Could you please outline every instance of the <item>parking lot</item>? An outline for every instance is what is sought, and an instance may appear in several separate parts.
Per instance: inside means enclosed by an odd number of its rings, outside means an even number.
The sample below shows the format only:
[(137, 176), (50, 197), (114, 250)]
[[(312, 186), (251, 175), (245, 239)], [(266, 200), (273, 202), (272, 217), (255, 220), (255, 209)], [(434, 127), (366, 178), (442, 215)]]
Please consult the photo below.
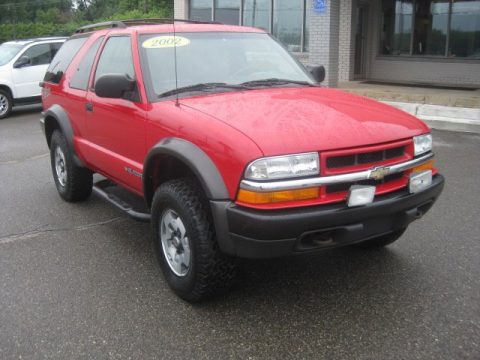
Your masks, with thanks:
[(0, 359), (11, 359), (290, 359), (480, 359), (480, 135), (433, 131), (437, 164), (447, 181), (443, 195), (425, 218), (411, 225), (403, 238), (387, 249), (371, 251), (342, 249), (307, 257), (245, 262), (237, 285), (229, 294), (198, 305), (186, 304), (170, 291), (162, 277), (152, 250), (149, 225), (134, 221), (94, 195), (86, 203), (67, 204), (58, 197), (51, 175), (48, 149), (38, 123), (40, 115), (38, 106), (16, 112), (0, 123)]

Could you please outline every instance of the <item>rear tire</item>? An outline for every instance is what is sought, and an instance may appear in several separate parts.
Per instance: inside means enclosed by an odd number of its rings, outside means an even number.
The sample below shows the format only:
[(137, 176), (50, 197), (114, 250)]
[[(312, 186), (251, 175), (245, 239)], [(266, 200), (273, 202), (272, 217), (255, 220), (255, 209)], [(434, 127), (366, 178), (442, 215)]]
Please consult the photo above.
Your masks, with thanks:
[(207, 200), (203, 195), (202, 189), (191, 179), (178, 179), (164, 183), (156, 190), (152, 204), (152, 229), (155, 249), (159, 263), (167, 283), (174, 292), (183, 299), (190, 302), (198, 302), (229, 288), (236, 275), (236, 260), (227, 256), (221, 252), (215, 237), (215, 232)]
[(391, 233), (375, 238), (362, 242), (358, 244), (361, 248), (368, 249), (370, 249), (381, 248), (391, 244), (397, 240), (403, 235), (407, 228), (402, 228)]
[(55, 130), (52, 135), (50, 144), (51, 166), (56, 187), (61, 197), (68, 202), (77, 202), (85, 200), (91, 195), (93, 183), (93, 174), (89, 169), (77, 166), (73, 159), (73, 153), (69, 146), (65, 137), (60, 131)]
[(0, 120), (9, 116), (12, 110), (13, 102), (12, 98), (9, 92), (3, 89), (0, 89)]

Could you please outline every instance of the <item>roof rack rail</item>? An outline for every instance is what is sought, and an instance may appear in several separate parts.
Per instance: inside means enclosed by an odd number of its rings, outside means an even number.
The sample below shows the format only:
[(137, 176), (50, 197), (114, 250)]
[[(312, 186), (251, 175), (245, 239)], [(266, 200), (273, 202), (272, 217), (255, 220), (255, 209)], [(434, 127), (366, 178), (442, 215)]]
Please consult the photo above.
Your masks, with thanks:
[(195, 24), (223, 24), (220, 22), (215, 21), (213, 22), (208, 21), (188, 20), (184, 19), (164, 18), (147, 18), (145, 19), (132, 19), (116, 21), (112, 21), (104, 22), (88, 25), (81, 27), (75, 31), (75, 34), (78, 34), (97, 30), (109, 28), (125, 28), (129, 26), (142, 25), (168, 24), (176, 22), (179, 22)]
[(126, 28), (126, 25), (121, 21), (107, 21), (109, 22), (104, 22), (88, 25), (81, 27), (75, 31), (75, 34), (83, 33), (91, 31), (103, 29), (108, 28)]
[(167, 18), (148, 18), (144, 19), (136, 19), (122, 20), (123, 23), (128, 26), (129, 25), (144, 25), (165, 24), (169, 24), (175, 22), (179, 22), (197, 24), (222, 24), (219, 22), (206, 21), (194, 20), (183, 19)]

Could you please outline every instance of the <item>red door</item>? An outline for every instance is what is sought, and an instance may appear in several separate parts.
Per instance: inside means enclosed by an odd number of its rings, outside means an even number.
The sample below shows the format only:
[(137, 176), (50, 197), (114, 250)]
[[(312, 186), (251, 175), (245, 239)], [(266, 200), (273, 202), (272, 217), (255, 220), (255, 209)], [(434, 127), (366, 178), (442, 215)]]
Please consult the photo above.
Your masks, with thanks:
[[(86, 111), (87, 139), (89, 146), (90, 163), (99, 172), (141, 195), (142, 189), (142, 181), (143, 161), (145, 154), (145, 126), (146, 114), (139, 95), (134, 95), (129, 99), (122, 99), (102, 98), (97, 96), (92, 88), (87, 95)], [(98, 60), (94, 77), (94, 82), (103, 75), (115, 73), (129, 76), (136, 79), (132, 57), (132, 48), (130, 36), (113, 36), (107, 40)]]

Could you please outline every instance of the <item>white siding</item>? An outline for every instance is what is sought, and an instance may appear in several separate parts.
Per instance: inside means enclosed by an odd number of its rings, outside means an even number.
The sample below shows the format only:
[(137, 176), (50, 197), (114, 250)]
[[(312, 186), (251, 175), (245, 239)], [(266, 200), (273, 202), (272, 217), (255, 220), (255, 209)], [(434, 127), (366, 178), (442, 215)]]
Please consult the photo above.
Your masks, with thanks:
[(339, 19), (340, 5), (339, 1), (328, 1), (325, 13), (317, 13), (313, 11), (313, 5), (312, 0), (307, 0), (307, 11), (306, 20), (309, 24), (310, 28), (309, 53), (309, 63), (312, 65), (324, 65), (326, 72), (326, 78), (324, 84), (333, 87), (337, 86), (338, 81), (339, 59), (339, 33), (340, 23)]

